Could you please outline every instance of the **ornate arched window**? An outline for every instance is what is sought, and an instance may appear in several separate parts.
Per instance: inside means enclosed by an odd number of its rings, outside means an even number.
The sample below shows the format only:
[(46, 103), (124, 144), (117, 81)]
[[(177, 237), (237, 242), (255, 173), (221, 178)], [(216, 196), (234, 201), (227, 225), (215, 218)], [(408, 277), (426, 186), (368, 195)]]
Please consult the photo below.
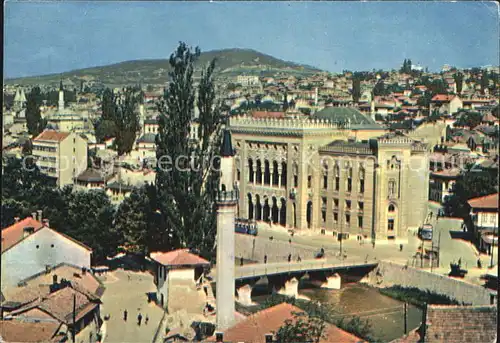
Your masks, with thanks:
[(326, 162), (323, 162), (323, 188), (326, 189), (328, 188), (328, 166)]
[(339, 164), (335, 164), (334, 168), (335, 186), (335, 191), (339, 191), (340, 185), (340, 169), (338, 165)]
[(392, 204), (391, 203), (388, 207), (388, 212), (395, 212), (395, 206)]
[(391, 178), (388, 182), (388, 193), (389, 197), (392, 197), (396, 195), (396, 181), (392, 179)]

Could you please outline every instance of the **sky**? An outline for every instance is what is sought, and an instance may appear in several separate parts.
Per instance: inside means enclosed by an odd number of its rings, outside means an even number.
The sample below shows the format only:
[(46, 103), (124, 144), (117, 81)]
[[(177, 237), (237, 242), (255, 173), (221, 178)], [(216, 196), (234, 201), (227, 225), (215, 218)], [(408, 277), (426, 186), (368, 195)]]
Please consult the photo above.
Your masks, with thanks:
[(434, 70), (440, 70), (444, 64), (465, 68), (499, 64), (499, 8), (496, 2), (262, 2), (119, 2), (49, 1), (45, 2), (6, 0), (4, 10), (4, 77), (8, 78), (56, 73), (88, 67), (105, 65), (130, 60), (168, 58), (181, 40), (204, 51), (225, 48), (249, 48), (286, 60), (310, 65), (332, 72), (347, 70), (398, 69), (405, 58)]

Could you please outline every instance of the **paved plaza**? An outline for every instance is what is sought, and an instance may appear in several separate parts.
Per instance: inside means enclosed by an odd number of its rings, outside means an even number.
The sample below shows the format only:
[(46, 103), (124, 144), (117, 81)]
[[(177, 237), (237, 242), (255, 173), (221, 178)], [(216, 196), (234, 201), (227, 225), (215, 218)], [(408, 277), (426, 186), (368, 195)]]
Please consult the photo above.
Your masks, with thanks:
[[(103, 343), (135, 343), (152, 342), (154, 336), (163, 315), (163, 310), (152, 302), (147, 303), (147, 292), (155, 291), (155, 287), (152, 276), (148, 273), (144, 273), (125, 271), (120, 269), (107, 274), (106, 278), (103, 282), (106, 288), (102, 298), (101, 317), (110, 316), (110, 319), (104, 322), (102, 331), (104, 332)], [(137, 326), (137, 317), (140, 312), (143, 317), (141, 326)], [(128, 319), (125, 323), (123, 319), (123, 312), (126, 308), (128, 312)], [(150, 317), (147, 326), (144, 322), (146, 316)]]

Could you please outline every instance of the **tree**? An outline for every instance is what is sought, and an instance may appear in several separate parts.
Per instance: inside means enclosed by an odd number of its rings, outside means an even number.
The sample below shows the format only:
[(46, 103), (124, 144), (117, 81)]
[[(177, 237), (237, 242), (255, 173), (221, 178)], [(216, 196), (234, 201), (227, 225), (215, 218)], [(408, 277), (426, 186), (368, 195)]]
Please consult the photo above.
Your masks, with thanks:
[(489, 79), (488, 75), (486, 71), (483, 71), (481, 77), (480, 83), (481, 87), (481, 91), (484, 95), (489, 86)]
[(117, 251), (119, 239), (119, 234), (113, 229), (113, 222), (115, 210), (108, 197), (102, 190), (91, 190), (89, 191), (76, 191), (69, 194), (67, 209), (67, 217), (64, 225), (56, 228), (62, 232), (66, 233), (70, 236), (92, 248), (94, 262), (101, 262), (108, 256), (114, 255)]
[(130, 152), (135, 142), (137, 135), (141, 128), (140, 125), (138, 107), (141, 101), (141, 96), (136, 89), (126, 88), (118, 101), (115, 109), (113, 121), (116, 128), (114, 144), (119, 157)]
[(125, 198), (118, 208), (115, 217), (114, 231), (120, 232), (121, 244), (128, 247), (128, 251), (139, 253), (146, 253), (161, 249), (164, 240), (162, 226), (159, 214), (157, 211), (158, 205), (156, 199), (156, 190), (154, 186), (148, 184), (132, 191), (129, 197)]
[(219, 173), (213, 165), (221, 145), (221, 119), (220, 102), (216, 98), (216, 92), (213, 79), (215, 66), (214, 59), (202, 71), (199, 83), (197, 104), (199, 112), (199, 137), (197, 142), (193, 142), (189, 139), (190, 125), (193, 118), (195, 95), (193, 80), (194, 64), (200, 54), (199, 48), (191, 49), (186, 44), (181, 42), (176, 50), (170, 57), (169, 61), (171, 68), (169, 75), (170, 83), (162, 101), (158, 105), (159, 115), (159, 132), (156, 139), (158, 164), (156, 180), (156, 186), (161, 214), (166, 226), (166, 233), (171, 248), (187, 247), (197, 250), (199, 254), (208, 258), (213, 258), (216, 232), (216, 209), (214, 198), (219, 181)]
[(283, 102), (283, 111), (286, 112), (288, 108), (289, 104), (288, 103), (287, 94), (285, 91)]
[(27, 126), (29, 134), (35, 137), (43, 131), (46, 125), (46, 121), (41, 117), (41, 113), (40, 108), (43, 103), (43, 97), (39, 87), (34, 87), (28, 95), (27, 99), (26, 112), (26, 118)]
[(387, 93), (386, 88), (385, 90), (384, 82), (380, 80), (380, 81), (377, 82), (373, 89), (373, 95), (378, 96), (386, 95)]
[(482, 115), (478, 112), (465, 112), (460, 115), (455, 124), (458, 127), (468, 127), (472, 129), (473, 128), (480, 124), (482, 120)]
[(459, 176), (453, 188), (453, 194), (445, 200), (445, 212), (450, 215), (460, 217), (466, 219), (469, 217), (470, 208), (467, 201), (472, 198), (483, 196), (498, 192), (498, 177), (480, 169), (480, 168), (468, 166)]
[(282, 343), (302, 343), (306, 342), (317, 343), (322, 339), (326, 338), (325, 331), (326, 325), (327, 325), (325, 321), (317, 317), (309, 316), (304, 312), (293, 312), (293, 319), (286, 319), (283, 325), (275, 333), (277, 342)]
[(352, 81), (352, 92), (353, 102), (358, 103), (361, 96), (361, 74), (356, 72), (353, 74)]
[(457, 94), (461, 94), (463, 86), (464, 75), (460, 72), (456, 72), (458, 73), (453, 74), (454, 82), (455, 80)]

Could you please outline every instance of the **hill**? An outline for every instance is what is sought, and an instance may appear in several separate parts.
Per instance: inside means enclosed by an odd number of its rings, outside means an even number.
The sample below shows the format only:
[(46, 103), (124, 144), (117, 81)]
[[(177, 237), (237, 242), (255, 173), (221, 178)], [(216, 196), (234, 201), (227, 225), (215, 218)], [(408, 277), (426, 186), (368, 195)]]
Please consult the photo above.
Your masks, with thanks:
[[(153, 59), (149, 60), (141, 60), (127, 61), (115, 64), (75, 70), (58, 74), (54, 74), (5, 80), (5, 84), (21, 84), (25, 85), (34, 84), (57, 85), (62, 78), (65, 83), (73, 84), (78, 87), (81, 81), (90, 81), (110, 86), (136, 84), (140, 83), (147, 84), (164, 84), (167, 80), (167, 74), (170, 69), (168, 59)], [(202, 52), (196, 66), (197, 72), (213, 58), (217, 58), (217, 72), (219, 76), (232, 76), (240, 74), (256, 75), (273, 74), (280, 72), (292, 74), (312, 74), (322, 71), (313, 67), (282, 60), (250, 49), (225, 49)]]

